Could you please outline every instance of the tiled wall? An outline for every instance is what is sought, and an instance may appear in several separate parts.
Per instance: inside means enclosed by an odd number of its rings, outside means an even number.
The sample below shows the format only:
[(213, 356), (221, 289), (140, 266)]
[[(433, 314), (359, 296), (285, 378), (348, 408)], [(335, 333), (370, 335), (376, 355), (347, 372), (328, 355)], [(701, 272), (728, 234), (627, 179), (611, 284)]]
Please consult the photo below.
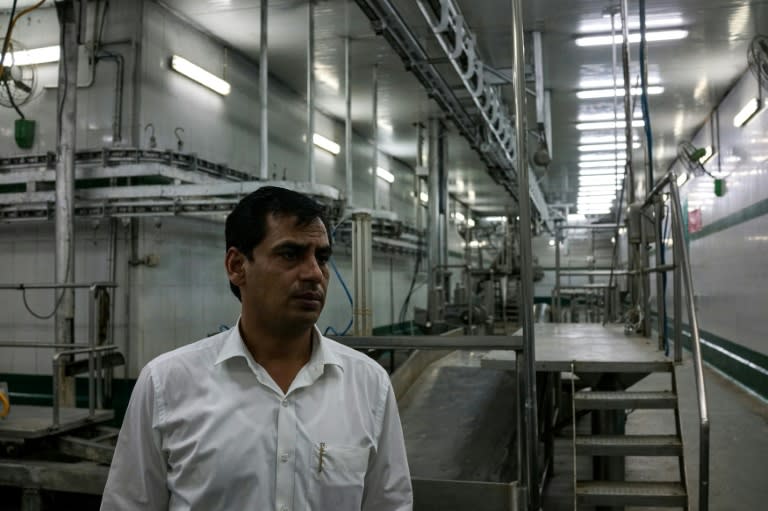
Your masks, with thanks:
[(726, 176), (726, 194), (721, 197), (715, 197), (713, 180), (707, 176), (697, 177), (682, 187), (681, 192), (689, 212), (697, 209), (701, 211), (702, 231), (691, 234), (690, 248), (696, 300), (701, 328), (762, 354), (768, 354), (768, 341), (766, 337), (765, 314), (768, 309), (768, 219), (766, 203), (768, 194), (768, 114), (761, 112), (744, 127), (733, 127), (733, 117), (752, 98), (757, 97), (759, 87), (755, 78), (748, 70), (724, 99), (713, 116), (715, 124), (719, 116), (719, 143), (716, 123), (713, 138), (712, 120), (707, 122), (693, 140), (696, 146), (714, 145), (718, 153), (705, 164), (708, 171)]
[[(140, 85), (137, 91), (131, 86), (134, 74), (132, 44), (119, 44), (110, 48), (126, 56), (123, 144), (146, 147), (149, 140), (142, 127), (153, 122), (159, 148), (176, 148), (175, 126), (184, 127), (184, 150), (247, 172), (258, 173), (258, 68), (252, 63), (229, 53), (227, 69), (233, 92), (226, 100), (167, 69), (171, 53), (191, 54), (205, 62), (221, 63), (223, 47), (186, 25), (153, 2), (145, 2), (142, 31), (137, 30), (138, 11), (134, 2), (111, 2), (105, 32), (108, 40), (127, 40), (141, 33), (141, 60), (136, 75)], [(131, 265), (131, 229), (116, 221), (117, 237), (115, 327), (114, 341), (129, 358), (129, 376), (135, 377), (142, 366), (154, 356), (202, 337), (236, 321), (239, 305), (229, 290), (223, 270), (223, 223), (191, 218), (148, 218), (136, 222), (136, 256), (158, 255), (158, 266)], [(53, 222), (0, 225), (0, 282), (45, 282), (53, 280), (54, 243)], [(304, 98), (275, 81), (270, 83), (270, 166), (279, 178), (306, 180), (306, 156), (302, 129), (306, 124)], [(111, 143), (114, 66), (101, 64), (93, 88), (78, 91), (78, 147), (100, 147)], [(401, 256), (393, 258), (376, 254), (373, 269), (375, 327), (396, 320), (412, 279), (415, 259)], [(110, 223), (77, 222), (76, 281), (109, 280), (108, 262)], [(53, 340), (53, 323), (30, 319), (18, 296), (7, 295), (0, 310), (0, 340)], [(395, 185), (379, 184), (379, 192), (387, 199), (379, 202), (407, 221), (413, 222), (413, 171), (398, 160), (381, 153), (379, 162), (396, 176)], [(38, 122), (37, 142), (30, 154), (54, 149), (56, 89), (40, 91), (24, 111)], [(374, 178), (370, 172), (371, 147), (367, 140), (355, 134), (353, 148), (355, 175), (353, 205), (371, 207)], [(50, 374), (50, 352), (45, 350), (0, 349), (0, 372)], [(55, 9), (44, 9), (19, 34), (31, 48), (58, 43)], [(318, 326), (342, 329), (347, 323), (351, 314), (348, 300), (334, 274), (331, 280), (328, 302)], [(344, 189), (344, 158), (315, 150), (317, 181)], [(343, 140), (344, 124), (319, 112), (316, 116), (316, 130), (335, 140)], [(87, 326), (85, 297), (76, 303), (77, 339), (85, 335)], [(12, 131), (0, 130), (0, 155), (21, 153), (14, 145)], [(338, 267), (348, 286), (352, 286), (350, 257), (342, 253), (337, 256)], [(30, 293), (30, 306), (42, 312), (52, 308), (51, 298)], [(425, 306), (426, 289), (423, 285), (415, 290), (411, 305)], [(56, 64), (38, 67), (51, 84), (56, 82)], [(451, 223), (450, 251), (462, 252), (461, 242)], [(0, 108), (0, 125), (8, 127), (15, 113)], [(421, 274), (417, 286), (425, 281)]]

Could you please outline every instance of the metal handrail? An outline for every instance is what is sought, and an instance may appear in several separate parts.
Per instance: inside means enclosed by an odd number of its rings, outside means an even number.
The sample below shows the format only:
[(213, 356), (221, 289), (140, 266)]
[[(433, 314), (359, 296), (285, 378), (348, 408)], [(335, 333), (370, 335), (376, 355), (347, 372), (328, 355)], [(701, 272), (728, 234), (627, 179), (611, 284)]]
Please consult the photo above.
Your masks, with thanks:
[(670, 189), (670, 200), (672, 211), (673, 248), (675, 256), (675, 265), (681, 267), (686, 297), (686, 303), (691, 329), (691, 346), (698, 403), (700, 435), (699, 442), (699, 509), (703, 511), (707, 511), (708, 507), (709, 472), (709, 448), (710, 426), (703, 370), (703, 363), (701, 351), (701, 342), (694, 299), (693, 284), (689, 254), (685, 242), (682, 221), (682, 210), (677, 182), (677, 176), (672, 170), (660, 180), (652, 190), (644, 202), (644, 206), (652, 205), (654, 196), (659, 194), (668, 185)]

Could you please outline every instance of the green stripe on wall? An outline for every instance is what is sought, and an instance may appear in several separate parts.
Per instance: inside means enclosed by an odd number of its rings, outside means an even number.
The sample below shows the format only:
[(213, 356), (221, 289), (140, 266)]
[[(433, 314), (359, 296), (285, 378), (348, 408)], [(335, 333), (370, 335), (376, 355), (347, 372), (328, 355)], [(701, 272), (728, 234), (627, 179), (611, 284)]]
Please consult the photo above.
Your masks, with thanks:
[(705, 226), (701, 230), (690, 234), (690, 240), (697, 240), (754, 219), (764, 215), (768, 213), (768, 198), (767, 198), (715, 221), (710, 224)]

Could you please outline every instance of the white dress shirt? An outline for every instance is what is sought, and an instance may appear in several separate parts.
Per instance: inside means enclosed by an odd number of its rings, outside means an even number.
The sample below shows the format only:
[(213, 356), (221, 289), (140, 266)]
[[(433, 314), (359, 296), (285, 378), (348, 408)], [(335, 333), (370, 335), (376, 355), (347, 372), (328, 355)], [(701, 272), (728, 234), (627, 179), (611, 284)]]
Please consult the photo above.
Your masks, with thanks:
[(315, 328), (311, 358), (298, 374), (285, 394), (262, 367), (253, 360), (236, 326), (227, 331), (157, 357), (142, 370), (134, 389), (117, 443), (102, 502), (101, 510), (140, 510), (367, 511), (403, 511), (412, 509), (412, 489), (396, 400), (386, 371), (365, 355), (324, 337)]

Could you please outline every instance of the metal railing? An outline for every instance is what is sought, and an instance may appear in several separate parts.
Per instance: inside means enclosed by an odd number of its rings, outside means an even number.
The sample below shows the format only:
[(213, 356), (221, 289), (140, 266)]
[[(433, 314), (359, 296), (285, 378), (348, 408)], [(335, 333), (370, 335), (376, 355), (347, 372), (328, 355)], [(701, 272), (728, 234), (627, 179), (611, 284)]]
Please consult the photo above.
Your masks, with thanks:
[[(677, 175), (672, 171), (660, 179), (648, 195), (643, 204), (643, 208), (656, 207), (664, 189), (669, 188), (672, 225), (672, 241), (675, 264), (673, 266), (675, 274), (674, 305), (675, 339), (675, 359), (681, 361), (681, 329), (682, 319), (681, 294), (679, 290), (681, 280), (685, 290), (687, 311), (691, 330), (691, 349), (698, 402), (699, 420), (699, 510), (708, 511), (709, 470), (709, 438), (710, 426), (703, 370), (700, 336), (694, 298), (693, 282), (689, 255), (685, 240), (682, 218), (682, 210), (677, 182)], [(664, 290), (658, 289), (657, 296)], [(661, 217), (656, 215), (657, 223)], [(656, 250), (662, 250), (660, 245)]]
[(75, 343), (67, 344), (57, 343), (12, 341), (0, 342), (0, 347), (13, 348), (32, 348), (36, 349), (53, 348), (58, 350), (52, 357), (52, 429), (57, 429), (60, 425), (60, 400), (61, 386), (64, 376), (62, 372), (64, 365), (63, 357), (84, 354), (88, 354), (88, 386), (89, 418), (93, 419), (95, 415), (95, 410), (102, 407), (103, 397), (102, 353), (118, 349), (117, 345), (98, 345), (98, 327), (97, 300), (101, 291), (116, 288), (118, 284), (111, 282), (93, 282), (91, 283), (70, 283), (0, 284), (0, 290), (12, 290), (24, 292), (29, 289), (42, 290), (75, 289), (88, 289), (89, 293), (88, 324), (88, 343)]

